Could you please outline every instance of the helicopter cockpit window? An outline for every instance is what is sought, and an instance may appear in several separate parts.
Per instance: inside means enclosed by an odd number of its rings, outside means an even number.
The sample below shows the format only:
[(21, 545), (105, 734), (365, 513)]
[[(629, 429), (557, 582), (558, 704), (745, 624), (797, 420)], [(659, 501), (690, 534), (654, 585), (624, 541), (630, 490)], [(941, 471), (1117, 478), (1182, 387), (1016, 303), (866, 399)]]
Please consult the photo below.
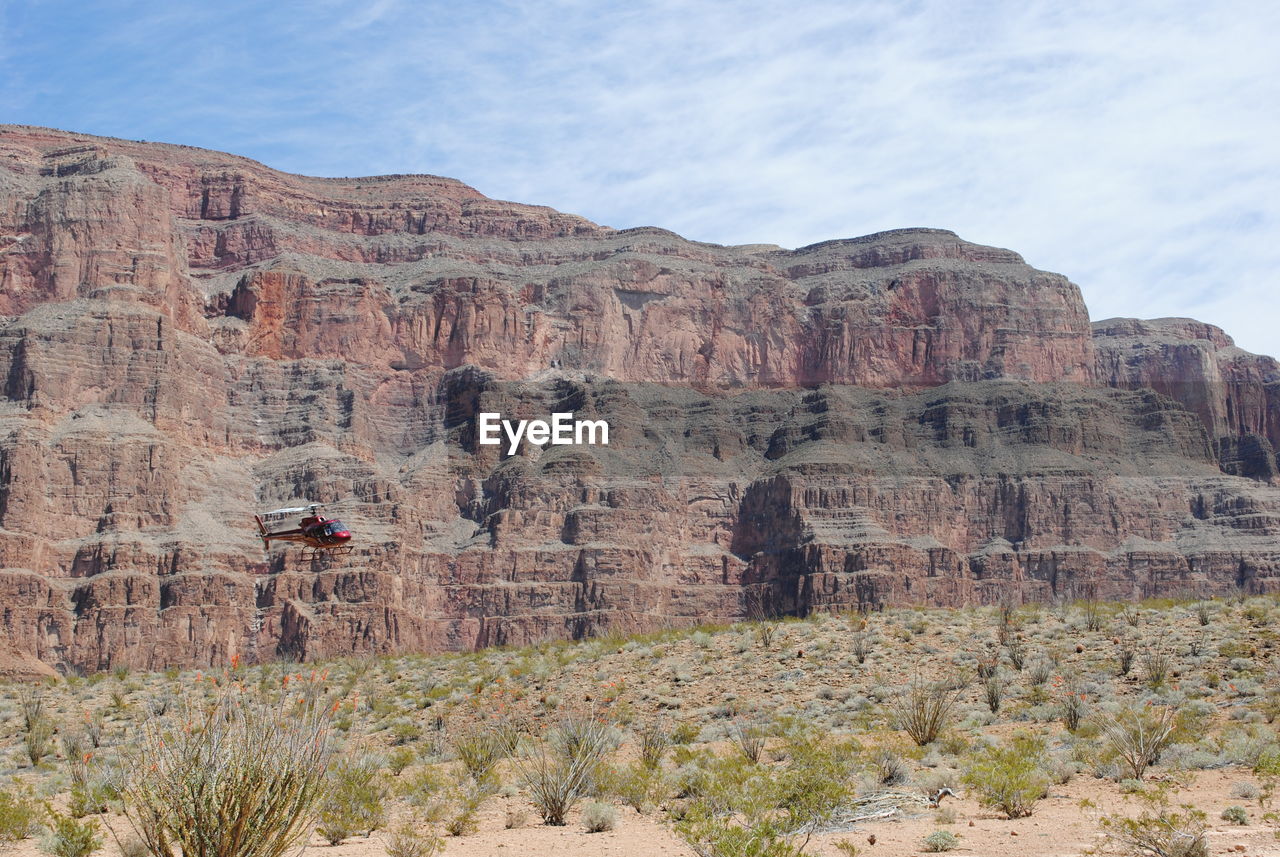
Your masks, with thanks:
[(333, 536), (341, 532), (346, 531), (346, 527), (339, 521), (333, 520), (335, 521), (329, 521), (325, 526), (324, 531), (325, 535)]

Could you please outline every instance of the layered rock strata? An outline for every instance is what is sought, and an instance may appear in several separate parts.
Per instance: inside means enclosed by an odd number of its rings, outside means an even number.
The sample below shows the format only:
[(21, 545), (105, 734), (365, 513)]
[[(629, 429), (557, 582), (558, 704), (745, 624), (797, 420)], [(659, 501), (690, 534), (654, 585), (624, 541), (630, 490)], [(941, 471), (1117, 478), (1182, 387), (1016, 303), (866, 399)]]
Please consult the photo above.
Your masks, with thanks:
[[(1280, 491), (1275, 487), (1276, 363), (1235, 349), (1219, 330), (1191, 322), (1089, 321), (1077, 287), (1008, 251), (971, 244), (944, 230), (904, 230), (791, 250), (699, 244), (658, 229), (615, 230), (548, 209), (491, 200), (454, 180), (423, 176), (313, 180), (220, 153), (4, 125), (0, 140), (0, 626), (11, 651), (63, 670), (328, 656), (355, 652), (452, 649), (757, 615), (907, 603), (958, 604), (1006, 599), (1273, 591), (1280, 562)], [(354, 555), (302, 563), (295, 551), (262, 551), (251, 513), (304, 499), (327, 503), (357, 534)], [(560, 410), (611, 422), (609, 446), (504, 449), (477, 443), (475, 414), (539, 418)]]

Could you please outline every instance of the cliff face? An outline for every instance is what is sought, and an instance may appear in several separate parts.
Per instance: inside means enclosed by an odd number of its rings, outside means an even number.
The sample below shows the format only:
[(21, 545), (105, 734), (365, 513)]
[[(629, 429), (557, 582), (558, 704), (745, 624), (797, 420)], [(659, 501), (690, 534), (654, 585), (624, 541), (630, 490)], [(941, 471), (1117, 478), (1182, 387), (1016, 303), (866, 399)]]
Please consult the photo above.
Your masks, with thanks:
[[(455, 181), (431, 177), (304, 179), (221, 153), (7, 126), (0, 134), (0, 618), (9, 646), (61, 668), (223, 663), (229, 658), (310, 657), (348, 652), (452, 648), (777, 612), (874, 604), (1066, 597), (1090, 587), (1116, 596), (1274, 588), (1280, 561), (1280, 491), (1271, 486), (1277, 425), (1275, 362), (1236, 351), (1220, 331), (1143, 322), (1090, 323), (1076, 287), (1004, 250), (973, 245), (944, 230), (905, 230), (792, 250), (698, 244), (658, 229), (613, 230), (547, 209), (494, 201)], [(325, 502), (356, 531), (356, 553), (309, 563), (278, 549), (266, 557), (252, 531), (252, 512), (302, 499)], [(562, 410), (611, 421), (610, 446), (503, 449), (476, 443), (475, 412), (537, 418)]]
[(1178, 400), (1199, 416), (1216, 444), (1223, 470), (1232, 473), (1269, 481), (1277, 477), (1276, 451), (1280, 446), (1280, 363), (1270, 357), (1252, 354), (1235, 347), (1233, 340), (1217, 327), (1190, 319), (1175, 318), (1150, 320), (1112, 319), (1093, 323), (1098, 382), (1127, 389), (1150, 388)]

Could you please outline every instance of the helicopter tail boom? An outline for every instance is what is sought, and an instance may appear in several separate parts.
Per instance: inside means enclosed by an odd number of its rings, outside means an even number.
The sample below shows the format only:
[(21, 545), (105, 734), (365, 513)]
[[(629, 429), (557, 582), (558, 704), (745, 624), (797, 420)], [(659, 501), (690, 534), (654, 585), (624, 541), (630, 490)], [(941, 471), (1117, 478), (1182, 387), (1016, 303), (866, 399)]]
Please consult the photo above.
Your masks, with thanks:
[(260, 535), (265, 547), (269, 547), (270, 541), (270, 536), (260, 515), (254, 515), (259, 529)]

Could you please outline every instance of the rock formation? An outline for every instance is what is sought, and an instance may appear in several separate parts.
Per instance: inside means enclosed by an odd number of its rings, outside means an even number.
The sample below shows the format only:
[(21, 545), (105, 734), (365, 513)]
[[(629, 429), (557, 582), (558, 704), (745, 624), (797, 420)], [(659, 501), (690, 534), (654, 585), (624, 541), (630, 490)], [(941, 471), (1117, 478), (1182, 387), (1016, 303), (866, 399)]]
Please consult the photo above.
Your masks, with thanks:
[[(0, 133), (0, 615), (7, 651), (63, 670), (222, 664), (229, 659), (309, 658), (365, 651), (436, 650), (821, 609), (1075, 597), (1088, 591), (1113, 597), (1280, 589), (1280, 489), (1275, 488), (1280, 379), (1275, 361), (1242, 352), (1217, 328), (1185, 320), (1090, 322), (1076, 286), (1003, 250), (971, 244), (944, 230), (903, 230), (797, 249), (703, 245), (655, 228), (614, 230), (548, 209), (491, 200), (458, 182), (424, 175), (325, 180), (288, 175), (228, 154), (5, 125)], [(356, 532), (356, 553), (303, 563), (295, 550), (262, 551), (251, 514), (306, 499), (325, 503)], [(477, 443), (475, 415), (483, 410), (525, 419), (565, 411), (610, 421), (610, 445), (506, 449)]]

